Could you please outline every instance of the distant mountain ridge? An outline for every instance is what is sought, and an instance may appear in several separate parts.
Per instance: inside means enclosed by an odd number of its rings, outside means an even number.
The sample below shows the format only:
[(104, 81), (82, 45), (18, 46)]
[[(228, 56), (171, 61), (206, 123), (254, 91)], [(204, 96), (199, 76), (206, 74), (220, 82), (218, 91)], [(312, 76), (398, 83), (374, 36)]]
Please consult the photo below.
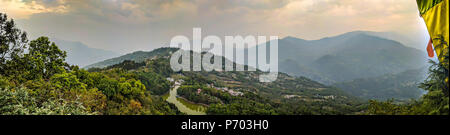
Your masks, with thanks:
[[(422, 51), (406, 46), (399, 42), (375, 36), (363, 31), (356, 31), (332, 37), (329, 37), (317, 40), (305, 40), (293, 37), (287, 37), (279, 40), (279, 71), (293, 76), (309, 78), (322, 84), (338, 86), (352, 95), (367, 99), (368, 98), (384, 99), (391, 98), (400, 98), (404, 99), (417, 97), (420, 90), (416, 85), (426, 73), (422, 72), (412, 72), (426, 66), (427, 58), (426, 54)], [(89, 68), (96, 67), (100, 68), (118, 64), (126, 60), (140, 62), (160, 56), (169, 57), (167, 49), (162, 48), (149, 52), (136, 52), (90, 65), (84, 68)], [(390, 81), (400, 82), (397, 84), (386, 84), (386, 87), (372, 87), (366, 84), (372, 81), (378, 85)], [(247, 63), (237, 63), (240, 64), (249, 64), (249, 62), (255, 62), (258, 60), (248, 60)], [(376, 88), (381, 88), (384, 90), (376, 90)], [(408, 78), (407, 74), (411, 74)]]
[(84, 44), (80, 42), (69, 41), (57, 39), (52, 39), (60, 49), (66, 51), (68, 56), (67, 55), (66, 61), (70, 64), (72, 64), (77, 65), (81, 67), (97, 62), (107, 59), (119, 56), (121, 54), (101, 49), (93, 48), (91, 48)]
[(178, 49), (174, 48), (160, 48), (158, 49), (154, 49), (156, 50), (145, 52), (147, 51), (138, 51), (124, 55), (117, 57), (105, 60), (83, 67), (83, 68), (87, 69), (92, 68), (102, 68), (110, 66), (121, 63), (128, 60), (129, 61), (142, 62), (153, 57), (164, 56), (169, 56), (168, 54), (173, 52), (173, 51)]
[(356, 32), (363, 33), (369, 35), (378, 37), (399, 42), (404, 45), (408, 47), (417, 48), (420, 50), (425, 48), (426, 41), (422, 41), (425, 40), (420, 38), (414, 37), (404, 36), (404, 35), (394, 32), (382, 32), (364, 31), (354, 31)]
[(392, 40), (382, 38), (363, 31), (355, 31), (333, 37), (329, 37), (317, 40), (305, 40), (292, 37), (287, 37), (279, 40), (279, 67), (280, 71), (297, 76), (304, 76), (326, 84), (348, 81), (359, 78), (375, 77), (392, 73), (399, 73), (407, 70), (420, 68), (426, 65), (427, 58), (425, 52), (409, 47), (405, 46), (399, 42)]

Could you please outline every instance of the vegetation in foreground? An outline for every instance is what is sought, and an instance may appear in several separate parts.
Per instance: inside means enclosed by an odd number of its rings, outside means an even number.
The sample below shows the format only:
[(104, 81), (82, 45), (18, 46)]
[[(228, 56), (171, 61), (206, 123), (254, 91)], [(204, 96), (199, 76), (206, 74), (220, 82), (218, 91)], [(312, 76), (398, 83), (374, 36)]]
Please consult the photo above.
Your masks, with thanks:
[(155, 92), (168, 86), (158, 84), (161, 78), (149, 76), (145, 77), (141, 74), (135, 74), (129, 73), (123, 69), (113, 69), (100, 72), (90, 72), (68, 64), (65, 62), (66, 52), (62, 51), (46, 37), (41, 37), (35, 40), (29, 42), (27, 38), (27, 34), (16, 27), (13, 20), (8, 20), (6, 14), (0, 14), (0, 109), (0, 114), (17, 115), (52, 114), (59, 115), (87, 115), (91, 114), (106, 115), (173, 115), (178, 113), (174, 106), (167, 103), (161, 97), (152, 95), (147, 88), (155, 89)]

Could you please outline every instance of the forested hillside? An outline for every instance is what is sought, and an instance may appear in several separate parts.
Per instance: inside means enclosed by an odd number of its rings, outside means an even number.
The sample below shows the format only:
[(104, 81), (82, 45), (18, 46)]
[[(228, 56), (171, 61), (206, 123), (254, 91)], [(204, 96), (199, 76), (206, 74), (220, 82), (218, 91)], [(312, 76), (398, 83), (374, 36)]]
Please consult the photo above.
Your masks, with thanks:
[(96, 63), (83, 67), (83, 68), (87, 69), (92, 68), (104, 68), (108, 66), (110, 66), (121, 63), (124, 61), (129, 60), (127, 61), (143, 62), (148, 59), (151, 59), (160, 56), (168, 56), (167, 51), (171, 51), (171, 49), (158, 49), (151, 51), (147, 52), (143, 51), (139, 51), (128, 54), (114, 58), (105, 60), (100, 62)]
[[(324, 85), (306, 78), (296, 78), (280, 72), (277, 81), (269, 83), (260, 83), (258, 76), (264, 72), (259, 71), (253, 72), (173, 72), (170, 67), (169, 63), (170, 53), (179, 50), (172, 48), (161, 48), (154, 51), (167, 52), (166, 55), (160, 55), (153, 57), (144, 62), (126, 61), (120, 64), (111, 66), (103, 69), (93, 68), (89, 71), (100, 71), (109, 70), (117, 68), (121, 69), (125, 69), (131, 73), (144, 75), (154, 71), (155, 75), (184, 81), (178, 90), (179, 96), (182, 97), (192, 103), (201, 104), (207, 107), (206, 114), (224, 114), (241, 115), (264, 114), (268, 115), (283, 114), (356, 114), (363, 110), (364, 104), (354, 97), (346, 94), (338, 89)], [(150, 92), (161, 95), (167, 93), (168, 89), (165, 91), (158, 91), (154, 89), (149, 89)], [(198, 93), (199, 88), (202, 92)], [(227, 59), (221, 58), (225, 61)]]
[(134, 74), (122, 69), (114, 69), (97, 72), (89, 72), (78, 67), (69, 65), (65, 61), (67, 54), (65, 51), (61, 51), (56, 44), (52, 42), (46, 37), (42, 37), (28, 42), (27, 34), (16, 27), (13, 20), (8, 20), (6, 15), (0, 13), (0, 25), (1, 29), (0, 36), (0, 107), (0, 114), (17, 115), (70, 115), (101, 114), (106, 115), (145, 114), (162, 115), (179, 114), (175, 107), (170, 105), (160, 97), (151, 95), (147, 88), (154, 88), (146, 86), (156, 84), (156, 80), (142, 83), (138, 75)]
[(393, 99), (402, 100), (406, 101), (412, 99), (418, 99), (425, 93), (423, 89), (419, 88), (420, 83), (426, 79), (426, 71), (425, 67), (420, 69), (410, 70), (401, 73), (395, 74), (388, 74), (377, 77), (356, 79), (351, 81), (339, 83), (333, 85), (352, 95), (368, 100), (372, 99), (381, 100), (386, 100)]

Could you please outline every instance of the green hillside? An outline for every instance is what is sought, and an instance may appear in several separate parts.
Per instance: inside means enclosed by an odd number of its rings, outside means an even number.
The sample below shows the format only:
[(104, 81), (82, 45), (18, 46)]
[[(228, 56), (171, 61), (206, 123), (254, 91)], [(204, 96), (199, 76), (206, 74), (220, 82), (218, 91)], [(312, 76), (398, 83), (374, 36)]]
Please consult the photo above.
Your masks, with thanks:
[[(128, 72), (138, 75), (148, 75), (166, 77), (174, 77), (185, 81), (179, 91), (180, 95), (192, 102), (207, 105), (207, 114), (242, 114), (246, 115), (253, 114), (353, 114), (362, 110), (362, 103), (356, 98), (348, 95), (336, 88), (330, 87), (303, 77), (293, 77), (283, 73), (280, 73), (277, 81), (269, 83), (260, 83), (258, 76), (264, 72), (259, 71), (251, 72), (172, 72), (169, 63), (169, 57), (160, 54), (157, 58), (149, 59), (141, 64), (137, 62), (126, 61), (121, 64), (108, 67), (104, 69), (91, 69), (91, 71), (106, 71), (119, 68), (128, 70)], [(227, 92), (219, 90), (221, 88), (230, 89), (244, 95), (238, 96), (234, 96)], [(154, 51), (168, 52), (164, 54), (169, 54), (176, 50), (168, 48), (161, 48)], [(164, 91), (156, 91), (153, 89), (148, 89), (152, 93), (161, 95)], [(198, 89), (202, 89), (206, 92), (202, 94), (196, 93)], [(140, 82), (146, 82), (144, 79)], [(167, 88), (165, 92), (169, 92)]]
[(401, 73), (395, 74), (389, 74), (377, 77), (369, 78), (357, 79), (347, 82), (338, 83), (333, 85), (339, 88), (350, 94), (363, 98), (367, 100), (371, 99), (382, 100), (394, 99), (399, 100), (404, 100), (417, 99), (424, 94), (424, 90), (423, 90), (418, 87), (425, 79), (426, 70), (422, 68), (423, 69), (409, 70)]
[(130, 61), (141, 62), (146, 61), (144, 60), (155, 58), (161, 56), (168, 56), (169, 51), (173, 51), (173, 49), (162, 48), (147, 52), (143, 51), (139, 51), (128, 54), (114, 58), (105, 60), (100, 62), (96, 63), (83, 67), (83, 68), (87, 69), (92, 68), (102, 68), (113, 65), (121, 63), (124, 61), (128, 60)]

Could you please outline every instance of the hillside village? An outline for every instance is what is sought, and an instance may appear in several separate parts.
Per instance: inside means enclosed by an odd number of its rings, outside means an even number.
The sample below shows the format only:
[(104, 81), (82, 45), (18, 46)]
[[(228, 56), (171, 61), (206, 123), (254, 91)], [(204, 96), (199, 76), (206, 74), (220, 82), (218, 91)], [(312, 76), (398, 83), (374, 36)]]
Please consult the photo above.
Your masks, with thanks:
[[(219, 90), (223, 92), (226, 92), (233, 96), (242, 96), (245, 94), (242, 92), (240, 92), (236, 90), (231, 89), (227, 87), (216, 87), (213, 83), (211, 84), (207, 84), (208, 89), (209, 88), (213, 88), (217, 90)], [(169, 78), (165, 78), (169, 81), (174, 83), (174, 86), (181, 86), (185, 81), (182, 79), (175, 80), (174, 78), (168, 77)], [(198, 89), (197, 90), (197, 94), (201, 94), (202, 91), (204, 91), (200, 88)]]

